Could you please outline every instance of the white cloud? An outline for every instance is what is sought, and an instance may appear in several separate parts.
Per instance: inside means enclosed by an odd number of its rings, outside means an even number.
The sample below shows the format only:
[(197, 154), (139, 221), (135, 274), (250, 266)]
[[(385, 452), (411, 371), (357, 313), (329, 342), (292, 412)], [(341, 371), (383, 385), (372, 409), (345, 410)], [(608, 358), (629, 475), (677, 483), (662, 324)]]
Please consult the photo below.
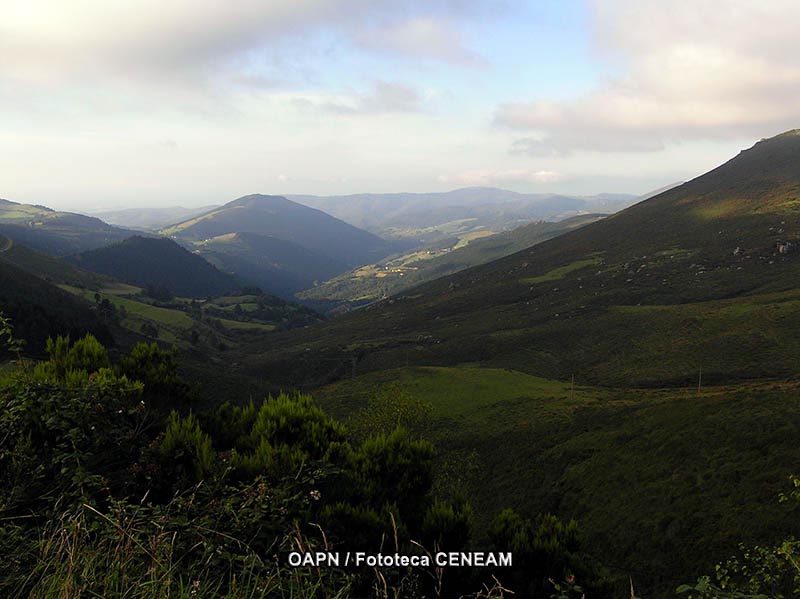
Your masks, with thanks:
[(667, 4), (658, 0), (594, 1), (595, 32), (599, 55), (617, 62), (624, 74), (610, 79), (591, 92), (570, 101), (552, 102), (543, 99), (500, 105), (495, 114), (496, 125), (528, 134), (515, 142), (511, 150), (535, 155), (568, 154), (574, 151), (653, 151), (677, 141), (733, 139), (764, 136), (800, 126), (800, 39), (795, 28), (800, 19), (800, 3), (783, 0), (764, 2), (737, 0), (723, 3), (709, 0), (678, 0)]
[(228, 3), (215, 0), (137, 0), (92, 0), (77, 3), (58, 0), (31, 0), (4, 6), (0, 27), (0, 77), (50, 84), (74, 83), (76, 78), (95, 79), (147, 80), (160, 82), (203, 81), (222, 72), (243, 70), (242, 80), (262, 84), (271, 80), (273, 74), (251, 73), (247, 67), (265, 60), (262, 54), (289, 38), (302, 40), (302, 51), (309, 51), (309, 36), (315, 32), (332, 32), (336, 40), (373, 52), (388, 52), (413, 59), (461, 62), (476, 59), (460, 33), (458, 20), (468, 7), (482, 5), (484, 0), (438, 0), (403, 2), (388, 0), (244, 0)]

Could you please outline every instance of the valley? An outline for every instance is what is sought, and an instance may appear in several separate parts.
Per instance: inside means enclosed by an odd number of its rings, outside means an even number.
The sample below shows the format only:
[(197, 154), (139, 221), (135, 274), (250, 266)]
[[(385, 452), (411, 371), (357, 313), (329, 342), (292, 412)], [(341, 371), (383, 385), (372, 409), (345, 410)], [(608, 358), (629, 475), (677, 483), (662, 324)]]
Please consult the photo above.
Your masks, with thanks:
[[(194, 404), (205, 418), (226, 399), (244, 411), (249, 398), (290, 389), (313, 396), (321, 409), (344, 424), (353, 444), (400, 425), (435, 448), (431, 492), (457, 506), (463, 497), (471, 499), (473, 538), (486, 543), (503, 508), (522, 514), (552, 514), (581, 523), (584, 567), (619, 591), (631, 576), (647, 597), (669, 597), (678, 585), (701, 575), (740, 544), (767, 543), (777, 535), (800, 534), (777, 497), (784, 491), (794, 462), (800, 424), (796, 356), (800, 350), (800, 294), (796, 282), (800, 276), (800, 134), (790, 132), (761, 142), (711, 172), (611, 215), (585, 214), (554, 221), (537, 221), (509, 230), (445, 228), (439, 240), (390, 241), (324, 214), (276, 196), (247, 196), (173, 226), (61, 257), (26, 247), (26, 235), (3, 237), (0, 266), (8, 280), (2, 306), (25, 335), (30, 356), (44, 356), (46, 335), (93, 331), (120, 355), (142, 340), (173, 350), (179, 372), (193, 381)], [(22, 308), (20, 296), (61, 298)]]
[(4, 5), (0, 28), (0, 599), (800, 599), (800, 19), (800, 2), (590, 1), (544, 2), (426, 1), (69, 2), (42, 0)]

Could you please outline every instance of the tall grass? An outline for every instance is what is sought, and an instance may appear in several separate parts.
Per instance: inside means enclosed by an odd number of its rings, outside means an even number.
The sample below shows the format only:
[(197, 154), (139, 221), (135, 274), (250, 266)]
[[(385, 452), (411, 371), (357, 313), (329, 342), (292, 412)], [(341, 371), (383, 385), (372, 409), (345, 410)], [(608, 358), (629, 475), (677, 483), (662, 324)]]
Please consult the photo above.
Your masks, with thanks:
[[(85, 504), (81, 510), (64, 513), (44, 527), (40, 535), (35, 567), (26, 578), (20, 580), (10, 594), (12, 598), (51, 599), (117, 598), (132, 599), (250, 599), (272, 598), (293, 599), (316, 597), (327, 599), (342, 599), (349, 596), (350, 583), (343, 573), (309, 568), (282, 568), (277, 559), (266, 559), (247, 549), (246, 543), (235, 541), (243, 550), (226, 558), (219, 546), (209, 552), (205, 540), (222, 533), (194, 528), (190, 522), (185, 533), (170, 528), (165, 517), (153, 517), (142, 509), (116, 515), (103, 513)], [(311, 547), (309, 541), (296, 532), (284, 538), (283, 545), (302, 549)], [(182, 535), (190, 535), (198, 540), (187, 548)], [(220, 561), (228, 563), (220, 569)]]

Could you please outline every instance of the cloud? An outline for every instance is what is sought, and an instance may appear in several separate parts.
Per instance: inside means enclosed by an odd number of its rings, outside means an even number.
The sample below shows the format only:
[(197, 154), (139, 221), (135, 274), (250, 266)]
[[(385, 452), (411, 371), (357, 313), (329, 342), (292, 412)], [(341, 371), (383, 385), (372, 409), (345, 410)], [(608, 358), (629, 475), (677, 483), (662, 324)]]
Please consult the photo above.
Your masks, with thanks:
[(667, 5), (657, 0), (597, 0), (593, 3), (594, 33), (598, 54), (622, 73), (606, 80), (593, 90), (572, 100), (555, 102), (543, 99), (499, 105), (494, 118), (496, 126), (526, 134), (515, 141), (511, 151), (538, 155), (565, 155), (577, 151), (612, 152), (658, 151), (669, 143), (697, 140), (719, 140), (764, 136), (800, 125), (800, 40), (795, 25), (800, 19), (800, 3), (778, 0), (769, 3), (739, 0), (723, 3), (707, 0), (678, 0)]
[(352, 95), (348, 97), (322, 98), (297, 97), (292, 100), (296, 107), (302, 109), (312, 109), (344, 115), (372, 115), (376, 114), (421, 112), (420, 96), (414, 88), (405, 85), (381, 81), (377, 81), (369, 93)]
[[(262, 84), (275, 78), (275, 73), (252, 73), (253, 67), (275, 67), (280, 45), (288, 40), (301, 41), (290, 53), (314, 52), (313, 34), (325, 34), (337, 44), (355, 46), (366, 52), (390, 53), (412, 60), (430, 60), (462, 63), (477, 59), (459, 30), (461, 18), (485, 0), (414, 0), (402, 3), (386, 0), (242, 0), (231, 4), (214, 0), (154, 0), (65, 3), (60, 0), (31, 0), (4, 8), (0, 26), (0, 77), (58, 85), (78, 79), (111, 79), (155, 81), (159, 83), (206, 82), (220, 73), (245, 72), (243, 80)], [(297, 65), (291, 61), (283, 66), (293, 70)]]
[(564, 177), (559, 173), (547, 170), (510, 169), (504, 170), (477, 169), (468, 170), (453, 174), (439, 176), (438, 180), (442, 183), (470, 186), (481, 186), (510, 185), (522, 183), (553, 183), (561, 181)]

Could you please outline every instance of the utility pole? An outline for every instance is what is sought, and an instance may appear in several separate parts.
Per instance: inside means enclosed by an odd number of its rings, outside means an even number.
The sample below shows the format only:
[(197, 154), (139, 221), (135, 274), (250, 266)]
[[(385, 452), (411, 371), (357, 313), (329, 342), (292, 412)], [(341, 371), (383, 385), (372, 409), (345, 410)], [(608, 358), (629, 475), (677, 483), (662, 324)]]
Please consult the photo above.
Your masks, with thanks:
[(575, 377), (574, 372), (571, 377), (571, 393), (570, 397), (571, 401), (574, 400), (574, 391), (575, 381)]
[(699, 394), (701, 390), (702, 378), (702, 367), (700, 367), (698, 377), (698, 385), (697, 390)]

